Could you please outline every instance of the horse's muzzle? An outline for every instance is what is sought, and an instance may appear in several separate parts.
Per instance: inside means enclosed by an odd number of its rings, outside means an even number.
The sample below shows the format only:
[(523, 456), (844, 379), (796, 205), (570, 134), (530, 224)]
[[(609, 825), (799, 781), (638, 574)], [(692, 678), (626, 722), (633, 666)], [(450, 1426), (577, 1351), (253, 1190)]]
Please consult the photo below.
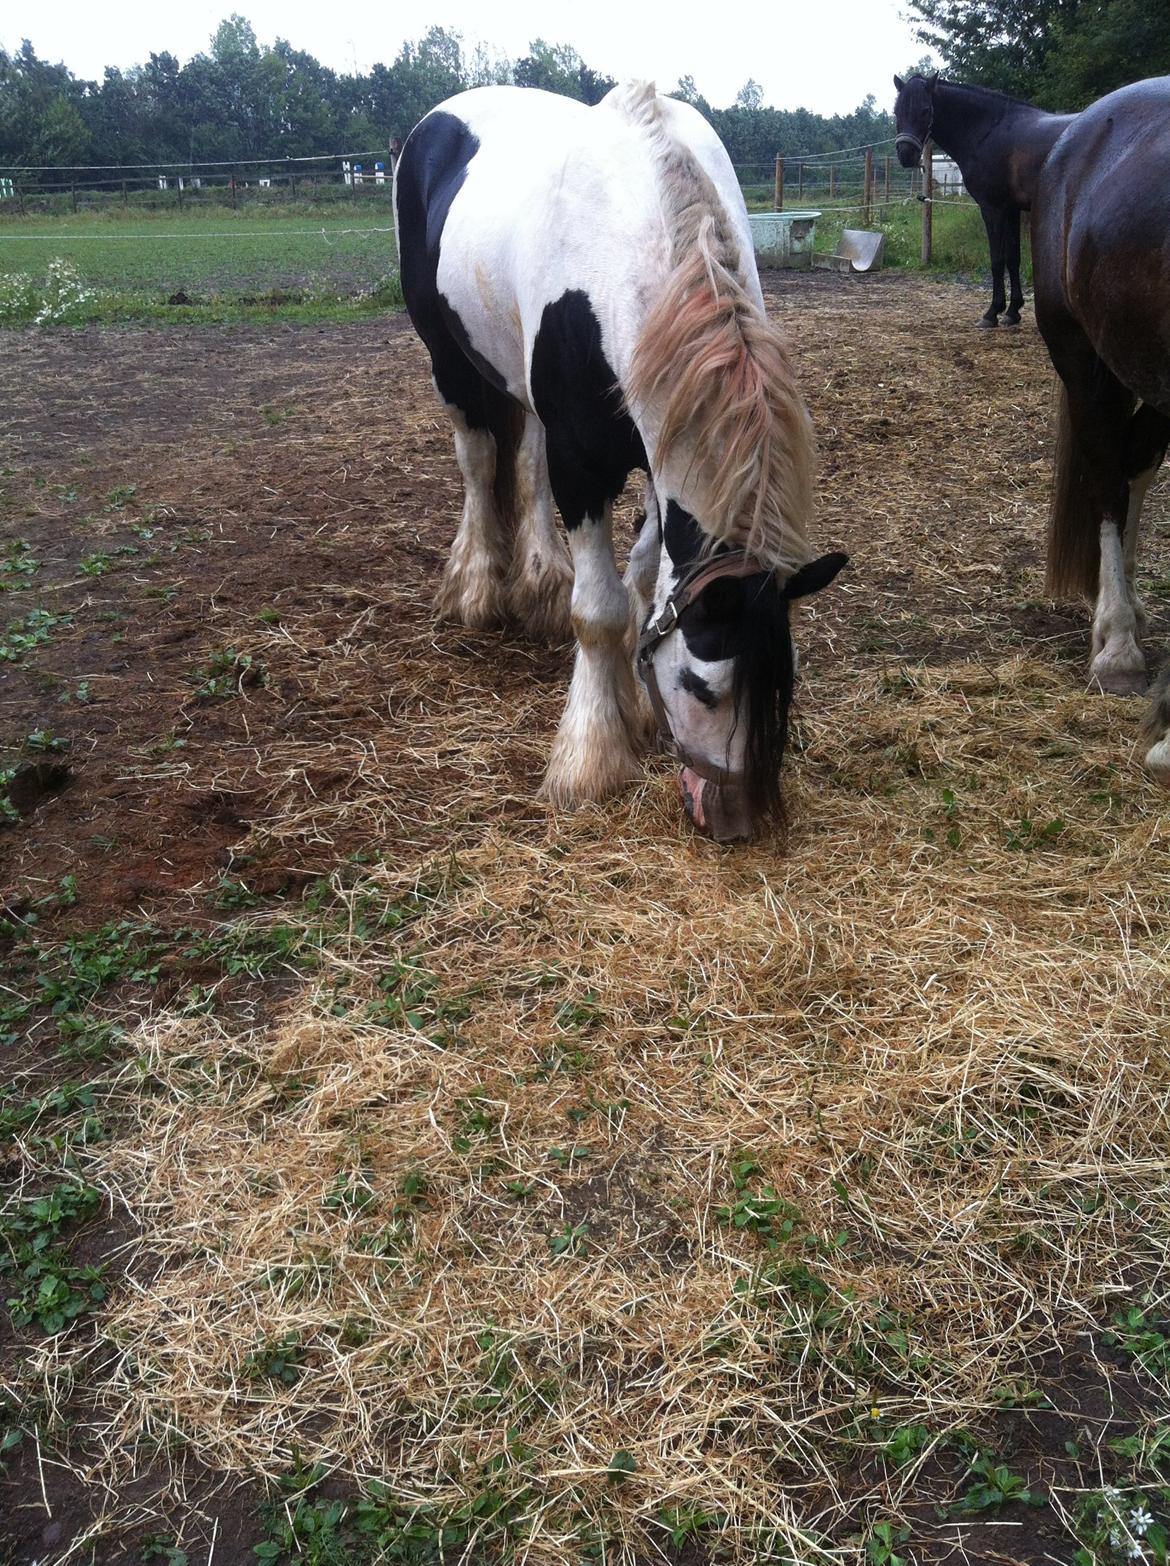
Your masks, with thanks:
[(699, 775), (684, 765), (679, 776), (679, 789), (687, 814), (697, 829), (720, 843), (748, 839), (755, 835), (755, 824), (742, 787), (736, 780), (713, 781)]

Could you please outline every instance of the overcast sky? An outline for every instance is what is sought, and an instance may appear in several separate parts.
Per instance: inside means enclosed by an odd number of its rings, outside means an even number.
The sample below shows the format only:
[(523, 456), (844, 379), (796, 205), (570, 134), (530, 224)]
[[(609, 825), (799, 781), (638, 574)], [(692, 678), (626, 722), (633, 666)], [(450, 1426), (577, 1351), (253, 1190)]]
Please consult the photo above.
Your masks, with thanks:
[[(687, 72), (716, 107), (726, 106), (749, 76), (762, 84), (765, 102), (784, 108), (802, 106), (827, 114), (849, 111), (873, 91), (882, 107), (893, 102), (891, 77), (924, 54), (903, 14), (906, 0), (780, 0), (770, 5), (720, 5), (717, 0), (676, 0), (670, 4), (639, 4), (626, 0), (513, 0), (497, 8), (470, 0), (406, 0), (398, 6), (359, 0), (331, 7), (291, 0), (235, 0), (263, 44), (281, 36), (337, 70), (367, 69), (376, 61), (391, 62), (402, 42), (437, 24), (462, 33), (466, 48), (482, 40), (513, 56), (524, 53), (531, 38), (573, 45), (591, 67), (617, 77), (648, 76), (668, 90)], [(63, 61), (78, 76), (99, 78), (106, 64), (124, 67), (143, 62), (151, 52), (171, 51), (183, 60), (204, 49), (217, 24), (232, 9), (231, 0), (187, 0), (180, 6), (161, 6), (154, 0), (117, 0), (107, 5), (71, 0), (36, 5), (19, 0), (0, 9), (0, 44), (10, 49), (29, 37), (39, 57)]]

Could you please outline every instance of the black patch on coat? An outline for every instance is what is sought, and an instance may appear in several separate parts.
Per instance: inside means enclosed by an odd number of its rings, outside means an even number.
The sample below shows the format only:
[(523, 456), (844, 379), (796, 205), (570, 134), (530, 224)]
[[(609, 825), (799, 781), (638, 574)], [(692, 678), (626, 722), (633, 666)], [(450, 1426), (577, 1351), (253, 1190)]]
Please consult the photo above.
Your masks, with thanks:
[(472, 429), (489, 429), (493, 434), (511, 418), (500, 401), (511, 404), (498, 371), (473, 349), (463, 322), (439, 290), (437, 277), (442, 236), (450, 208), (464, 181), (468, 167), (480, 144), (465, 122), (446, 112), (428, 114), (411, 134), (399, 160), (395, 188), (403, 294), (410, 318), (430, 353), (435, 381), (442, 399), (460, 409)]
[(602, 349), (600, 325), (585, 292), (572, 289), (544, 309), (532, 352), (531, 387), (534, 406), (546, 429), (550, 485), (566, 526), (574, 529), (587, 517), (599, 518), (621, 492), (632, 469), (647, 467), (643, 443), (625, 408), (615, 374)]
[(706, 680), (689, 668), (684, 668), (679, 678), (679, 686), (705, 706), (714, 710), (718, 705), (718, 699)]
[[(775, 813), (779, 806), (779, 778), (785, 748), (794, 676), (788, 605), (773, 573), (764, 571), (750, 577), (715, 579), (682, 614), (679, 625), (689, 654), (704, 661), (733, 660), (732, 689), (736, 712), (745, 729), (744, 787), (752, 813), (761, 818)], [(692, 516), (671, 500), (665, 514), (664, 543), (679, 572), (696, 560), (707, 539)], [(687, 680), (699, 678), (686, 670), (679, 683), (690, 690)]]

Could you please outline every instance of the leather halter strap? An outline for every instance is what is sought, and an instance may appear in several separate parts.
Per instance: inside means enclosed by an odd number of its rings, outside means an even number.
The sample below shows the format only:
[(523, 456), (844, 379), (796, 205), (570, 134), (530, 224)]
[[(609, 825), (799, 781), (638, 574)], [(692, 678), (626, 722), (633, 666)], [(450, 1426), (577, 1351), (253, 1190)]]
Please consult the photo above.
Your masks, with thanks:
[(926, 142), (931, 139), (933, 130), (934, 116), (933, 104), (932, 103), (931, 115), (925, 136), (921, 139), (909, 132), (898, 133), (895, 137), (895, 147), (904, 143), (912, 146), (919, 155), (920, 160), (925, 148)]
[(662, 738), (688, 768), (699, 776), (717, 784), (737, 780), (740, 775), (725, 768), (716, 767), (686, 751), (674, 736), (655, 673), (653, 656), (659, 645), (678, 628), (680, 617), (710, 584), (722, 578), (743, 578), (768, 572), (769, 568), (742, 548), (697, 562), (685, 575), (666, 602), (660, 615), (649, 620), (639, 639), (637, 647), (637, 663)]

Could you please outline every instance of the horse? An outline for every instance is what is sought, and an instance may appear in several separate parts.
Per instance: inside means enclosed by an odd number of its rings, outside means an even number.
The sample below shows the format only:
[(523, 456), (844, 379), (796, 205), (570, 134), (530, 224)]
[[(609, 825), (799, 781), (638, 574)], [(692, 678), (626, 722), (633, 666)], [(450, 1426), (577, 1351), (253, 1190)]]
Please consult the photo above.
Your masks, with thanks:
[[(430, 356), (436, 391), (450, 418), (464, 487), (463, 512), (437, 596), (439, 617), (484, 629), (511, 621), (538, 638), (576, 637), (576, 661), (541, 792), (558, 807), (603, 799), (634, 780), (654, 722), (680, 758), (683, 804), (695, 825), (720, 841), (749, 836), (781, 812), (779, 783), (796, 662), (790, 627), (791, 602), (828, 586), (847, 559), (840, 553), (816, 557), (807, 536), (813, 489), (813, 436), (780, 330), (766, 317), (742, 195), (723, 144), (697, 111), (640, 81), (615, 88), (595, 107), (534, 89), (494, 86), (464, 92), (435, 108), (411, 131), (397, 164), (394, 197), (402, 286), (408, 313)], [(623, 580), (614, 557), (611, 508), (635, 470), (645, 473), (645, 514)], [(555, 525), (554, 500), (568, 533), (568, 557)]]
[[(1170, 76), (1122, 87), (1085, 110), (1057, 141), (1040, 173), (1031, 219), (1036, 321), (1059, 377), (1056, 459), (1049, 534), (1048, 589), (1053, 597), (1095, 597), (1089, 679), (1103, 691), (1130, 695), (1146, 689), (1146, 667), (1140, 645), (1146, 619), (1134, 583), (1141, 505), (1170, 445), (1170, 196), (1164, 174), (1170, 155)], [(1152, 770), (1165, 772), (1170, 758), (1154, 744), (1149, 757)]]
[[(965, 187), (980, 207), (989, 243), (993, 285), (992, 302), (978, 323), (981, 328), (995, 328), (1002, 314), (1004, 325), (1018, 326), (1024, 297), (1020, 276), (1020, 213), (1031, 208), (1040, 169), (1057, 139), (1076, 116), (1053, 114), (989, 89), (939, 80), (937, 73), (928, 78), (916, 73), (907, 80), (895, 75), (896, 152), (903, 168), (917, 167), (927, 141), (932, 139), (959, 165)], [(1004, 276), (1005, 265), (1010, 278), (1010, 299), (1005, 295)]]

